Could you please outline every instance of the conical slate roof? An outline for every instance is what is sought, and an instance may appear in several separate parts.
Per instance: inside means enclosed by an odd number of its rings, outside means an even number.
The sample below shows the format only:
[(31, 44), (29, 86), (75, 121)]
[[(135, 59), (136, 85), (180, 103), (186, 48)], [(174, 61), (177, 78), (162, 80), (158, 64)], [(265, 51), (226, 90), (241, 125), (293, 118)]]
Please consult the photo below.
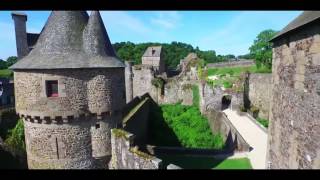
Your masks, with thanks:
[(320, 11), (305, 11), (296, 18), (292, 21), (277, 34), (271, 39), (271, 41), (275, 41), (274, 40), (279, 38), (279, 37), (283, 36), (289, 32), (297, 29), (300, 28), (305, 25), (315, 21), (316, 20), (320, 18)]
[(10, 69), (54, 69), (77, 68), (97, 68), (120, 67), (124, 67), (124, 65), (117, 56), (112, 46), (102, 20), (99, 12), (93, 11), (90, 16), (84, 11), (53, 11), (40, 34), (38, 41), (33, 50), (28, 55), (17, 62), (17, 63), (10, 67)]

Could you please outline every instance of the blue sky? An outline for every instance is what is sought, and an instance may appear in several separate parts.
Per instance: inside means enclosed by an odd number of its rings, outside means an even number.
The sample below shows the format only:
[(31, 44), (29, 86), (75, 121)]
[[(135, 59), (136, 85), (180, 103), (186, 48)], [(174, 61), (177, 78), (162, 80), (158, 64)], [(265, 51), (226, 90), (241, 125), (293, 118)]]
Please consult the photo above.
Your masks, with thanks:
[[(130, 41), (135, 43), (146, 42), (160, 42), (169, 43), (173, 41), (185, 42), (198, 47), (202, 50), (214, 50), (220, 55), (231, 54), (240, 55), (248, 53), (248, 49), (252, 44), (257, 34), (263, 30), (268, 29), (280, 30), (303, 11), (100, 11), (112, 43), (124, 41)], [(14, 28), (13, 21), (11, 17), (10, 11), (0, 11), (0, 59), (5, 59), (9, 56), (16, 55), (16, 50)], [(49, 11), (23, 11), (28, 15), (27, 28), (27, 32), (37, 33), (41, 31), (50, 13)]]

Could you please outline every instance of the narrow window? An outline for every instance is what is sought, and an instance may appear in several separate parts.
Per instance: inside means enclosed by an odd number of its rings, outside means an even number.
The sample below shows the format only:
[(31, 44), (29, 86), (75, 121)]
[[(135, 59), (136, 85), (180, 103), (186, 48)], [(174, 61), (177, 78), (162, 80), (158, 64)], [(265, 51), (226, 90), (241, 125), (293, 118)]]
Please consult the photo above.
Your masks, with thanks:
[(59, 139), (55, 138), (56, 146), (57, 159), (59, 159), (59, 153), (58, 140)]
[(47, 97), (58, 97), (58, 81), (56, 80), (49, 80), (51, 81), (46, 81), (46, 87)]
[(100, 128), (100, 124), (98, 123), (96, 123), (95, 128), (98, 129)]

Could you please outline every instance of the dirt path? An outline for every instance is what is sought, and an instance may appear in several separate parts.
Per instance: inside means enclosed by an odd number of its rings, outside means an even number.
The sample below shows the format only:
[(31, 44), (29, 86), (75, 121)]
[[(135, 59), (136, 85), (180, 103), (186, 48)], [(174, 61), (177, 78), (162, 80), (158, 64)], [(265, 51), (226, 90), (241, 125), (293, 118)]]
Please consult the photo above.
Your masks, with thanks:
[(230, 121), (237, 129), (241, 135), (253, 149), (248, 153), (248, 157), (250, 160), (253, 168), (256, 169), (265, 169), (266, 167), (266, 163), (267, 141), (267, 134), (254, 123), (246, 116), (241, 116), (234, 111), (230, 110), (231, 109), (227, 109), (223, 111), (227, 116)]

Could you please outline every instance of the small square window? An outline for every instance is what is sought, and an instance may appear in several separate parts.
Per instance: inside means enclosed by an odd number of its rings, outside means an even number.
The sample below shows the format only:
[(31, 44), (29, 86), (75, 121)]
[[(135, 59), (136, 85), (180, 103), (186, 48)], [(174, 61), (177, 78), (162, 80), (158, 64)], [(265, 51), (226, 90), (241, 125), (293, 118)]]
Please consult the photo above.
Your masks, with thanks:
[(100, 124), (98, 123), (96, 123), (95, 128), (98, 129), (100, 128)]
[(46, 89), (47, 97), (58, 97), (58, 81), (56, 80), (49, 80), (51, 81), (46, 81)]

